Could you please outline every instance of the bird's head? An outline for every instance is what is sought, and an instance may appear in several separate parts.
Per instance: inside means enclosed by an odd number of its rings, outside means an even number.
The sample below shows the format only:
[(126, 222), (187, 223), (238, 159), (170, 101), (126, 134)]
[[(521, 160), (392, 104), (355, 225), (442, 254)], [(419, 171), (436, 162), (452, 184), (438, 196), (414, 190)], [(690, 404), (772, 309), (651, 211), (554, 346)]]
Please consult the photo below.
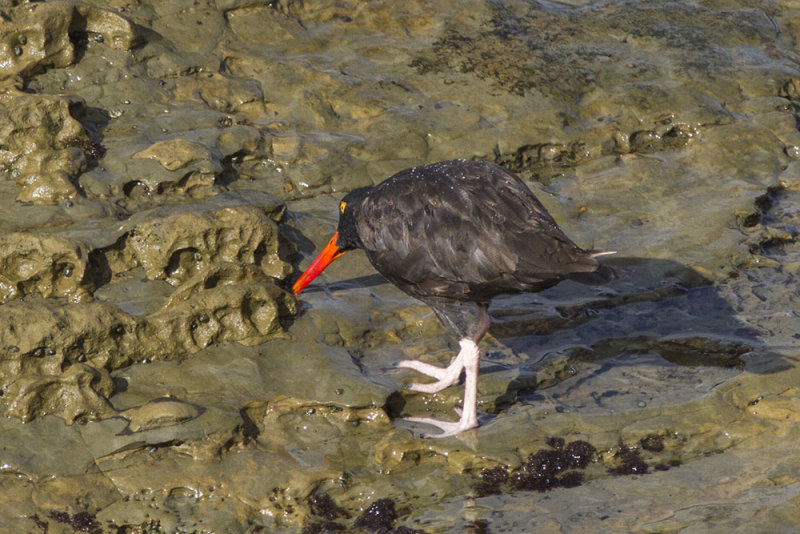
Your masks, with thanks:
[(346, 252), (363, 246), (357, 232), (356, 219), (361, 202), (368, 194), (370, 187), (362, 187), (349, 193), (339, 202), (339, 209), (340, 213), (337, 231), (323, 249), (293, 285), (292, 290), (293, 294), (297, 294), (303, 289), (331, 263), (337, 258)]

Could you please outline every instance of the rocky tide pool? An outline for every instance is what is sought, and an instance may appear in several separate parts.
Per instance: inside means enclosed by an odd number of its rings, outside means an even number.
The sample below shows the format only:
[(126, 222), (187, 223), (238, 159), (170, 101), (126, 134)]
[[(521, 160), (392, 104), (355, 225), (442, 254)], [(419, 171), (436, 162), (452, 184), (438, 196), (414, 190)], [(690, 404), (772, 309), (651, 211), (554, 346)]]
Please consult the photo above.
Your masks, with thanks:
[[(210, 0), (0, 1), (0, 475), (0, 522), (8, 532), (395, 532), (790, 532), (800, 521), (800, 292), (796, 278), (800, 265), (800, 5), (790, 1), (492, 1), (394, 2)], [(493, 324), (482, 346), (478, 429), (441, 440), (420, 438), (429, 428), (402, 419), (412, 414), (456, 419), (463, 385), (429, 396), (404, 388), (419, 376), (395, 365), (408, 357), (444, 366), (459, 348), (429, 308), (384, 281), (359, 251), (338, 260), (295, 300), (287, 288), (335, 231), (341, 196), (411, 166), (452, 158), (495, 161), (521, 176), (576, 244), (616, 253), (607, 260), (622, 275), (604, 287), (565, 283), (540, 293), (497, 298), (490, 309)]]

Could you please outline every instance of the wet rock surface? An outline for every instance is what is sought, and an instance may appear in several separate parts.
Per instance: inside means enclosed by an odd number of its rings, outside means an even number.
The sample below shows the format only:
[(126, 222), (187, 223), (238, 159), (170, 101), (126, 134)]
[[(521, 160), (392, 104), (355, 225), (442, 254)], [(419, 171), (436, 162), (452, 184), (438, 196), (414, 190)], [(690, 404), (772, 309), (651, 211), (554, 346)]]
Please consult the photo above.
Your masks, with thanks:
[[(800, 176), (800, 81), (796, 37), (800, 12), (793, 3), (693, 2), (445, 2), (365, 3), (225, 0), (216, 2), (0, 2), (0, 430), (3, 453), (0, 516), (11, 531), (402, 532), (560, 530), (674, 531), (695, 528), (783, 530), (797, 523), (799, 367), (797, 357)], [(424, 396), (403, 389), (414, 377), (394, 364), (409, 357), (444, 365), (457, 347), (428, 308), (382, 281), (357, 251), (336, 262), (296, 301), (286, 290), (290, 276), (327, 240), (336, 226), (338, 197), (357, 186), (373, 184), (408, 166), (458, 157), (492, 160), (520, 173), (576, 243), (617, 253), (609, 261), (624, 275), (604, 288), (563, 284), (542, 293), (496, 299), (479, 384), (481, 428), (447, 440), (423, 440), (404, 414), (454, 417), (462, 387)]]

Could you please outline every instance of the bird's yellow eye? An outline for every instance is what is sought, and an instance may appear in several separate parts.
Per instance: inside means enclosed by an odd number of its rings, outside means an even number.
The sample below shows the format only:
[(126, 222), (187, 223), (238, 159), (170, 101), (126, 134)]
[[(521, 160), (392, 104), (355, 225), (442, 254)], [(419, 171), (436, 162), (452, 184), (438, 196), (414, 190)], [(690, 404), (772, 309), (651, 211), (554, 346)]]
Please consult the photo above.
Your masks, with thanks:
[(343, 214), (347, 205), (347, 203), (345, 202), (340, 202), (340, 207), (339, 205), (340, 211), (340, 213)]

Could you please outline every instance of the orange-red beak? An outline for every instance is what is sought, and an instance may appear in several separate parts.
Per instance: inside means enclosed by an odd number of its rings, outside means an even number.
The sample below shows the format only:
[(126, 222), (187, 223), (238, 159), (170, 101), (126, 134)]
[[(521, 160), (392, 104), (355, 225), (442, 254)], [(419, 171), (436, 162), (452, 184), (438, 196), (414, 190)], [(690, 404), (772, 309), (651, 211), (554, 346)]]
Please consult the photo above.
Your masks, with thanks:
[(345, 252), (339, 249), (336, 243), (338, 238), (338, 232), (336, 232), (325, 247), (293, 285), (292, 290), (293, 294), (297, 294), (303, 289), (327, 267), (333, 261)]

